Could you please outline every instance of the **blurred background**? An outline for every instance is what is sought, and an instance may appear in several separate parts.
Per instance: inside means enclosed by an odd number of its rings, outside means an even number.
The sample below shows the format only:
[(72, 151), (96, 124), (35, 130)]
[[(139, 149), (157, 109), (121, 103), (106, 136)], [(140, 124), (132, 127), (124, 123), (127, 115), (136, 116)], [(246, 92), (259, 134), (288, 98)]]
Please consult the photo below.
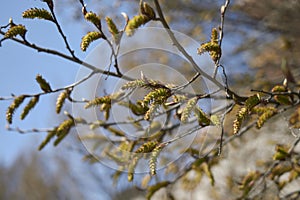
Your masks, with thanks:
[[(92, 164), (81, 161), (86, 153), (81, 143), (77, 141), (76, 136), (69, 136), (59, 147), (48, 146), (39, 153), (37, 149), (47, 133), (29, 133), (21, 134), (16, 131), (8, 131), (6, 127), (5, 112), (11, 101), (0, 101), (0, 157), (0, 199), (22, 199), (26, 194), (26, 199), (124, 199), (127, 194), (129, 199), (140, 198), (141, 192), (135, 189), (133, 185), (126, 184), (127, 180), (121, 178), (114, 189), (111, 176), (115, 171), (100, 164)], [(223, 46), (221, 63), (225, 66), (228, 74), (230, 86), (241, 94), (249, 94), (250, 89), (261, 89), (270, 90), (274, 84), (282, 83), (283, 79), (292, 73), (295, 81), (299, 80), (300, 72), (300, 21), (300, 0), (268, 0), (259, 2), (252, 0), (232, 1), (226, 14)], [(40, 53), (8, 40), (3, 42), (0, 51), (1, 64), (0, 69), (0, 97), (6, 97), (23, 94), (32, 94), (41, 91), (35, 81), (36, 74), (42, 74), (51, 84), (53, 88), (63, 87), (74, 82), (80, 66), (65, 60), (44, 53)], [(219, 26), (220, 20), (219, 9), (224, 2), (220, 0), (177, 0), (173, 1), (161, 0), (162, 7), (172, 29), (186, 34), (201, 44), (209, 40), (211, 28)], [(16, 24), (25, 24), (28, 30), (27, 39), (41, 46), (66, 52), (63, 42), (56, 30), (54, 25), (41, 20), (30, 20), (22, 19), (22, 12), (31, 7), (46, 7), (43, 2), (27, 0), (23, 1), (11, 0), (1, 4), (0, 26), (6, 25), (11, 16)], [(77, 56), (83, 59), (90, 52), (84, 53), (80, 50), (81, 37), (94, 28), (84, 20), (81, 13), (81, 6), (77, 0), (66, 0), (64, 1), (55, 1), (55, 11), (66, 35)], [(24, 122), (15, 118), (12, 128), (19, 128), (23, 130), (52, 127), (56, 125), (66, 117), (55, 115), (55, 101), (58, 94), (43, 97)], [(121, 0), (86, 0), (88, 10), (92, 10), (104, 17), (109, 16), (115, 19), (116, 23), (122, 25), (123, 19), (120, 13), (125, 12), (132, 18), (138, 11), (138, 1)], [(146, 26), (161, 27), (159, 23), (151, 22)], [(275, 132), (269, 126), (263, 132)], [(282, 128), (277, 130), (279, 134), (286, 129)], [(72, 107), (64, 107), (69, 112)], [(274, 141), (281, 138), (273, 136)], [(226, 169), (231, 168), (225, 163)], [(93, 44), (90, 50), (98, 44)], [(255, 141), (254, 146), (260, 142)], [(282, 118), (274, 120), (285, 120)]]

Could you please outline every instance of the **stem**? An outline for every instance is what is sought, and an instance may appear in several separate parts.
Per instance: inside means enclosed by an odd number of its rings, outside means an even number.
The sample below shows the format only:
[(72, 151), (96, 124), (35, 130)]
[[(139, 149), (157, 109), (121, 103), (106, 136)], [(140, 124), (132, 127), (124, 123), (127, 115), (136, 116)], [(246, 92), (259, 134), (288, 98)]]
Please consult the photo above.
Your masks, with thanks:
[(232, 91), (230, 89), (223, 85), (214, 78), (212, 77), (201, 69), (196, 63), (192, 57), (191, 57), (177, 40), (174, 34), (171, 30), (167, 22), (166, 21), (158, 0), (154, 0), (154, 1), (158, 15), (159, 15), (159, 19), (163, 26), (167, 32), (173, 43), (177, 48), (187, 59), (193, 67), (195, 71), (204, 77), (213, 83), (222, 90), (227, 92), (227, 94), (229, 98), (242, 103), (243, 102), (248, 98), (239, 96)]
[[(219, 46), (221, 50), (222, 48), (222, 42), (224, 35), (224, 30), (225, 14), (227, 9), (230, 3), (230, 0), (226, 0), (225, 4), (221, 6), (221, 13), (220, 17), (221, 15), (219, 30)], [(215, 68), (213, 73), (213, 77), (215, 78), (217, 74), (217, 69), (218, 71), (220, 61), (222, 54), (221, 54), (219, 58), (215, 64)]]
[[(10, 38), (10, 39), (23, 45), (29, 47), (38, 51), (38, 52), (42, 52), (58, 56), (70, 61), (74, 62), (78, 64), (82, 65), (96, 73), (100, 73), (103, 74), (108, 75), (119, 78), (122, 78), (129, 81), (134, 80), (134, 79), (124, 75), (125, 76), (122, 76), (116, 73), (100, 69), (90, 64), (83, 61), (78, 58), (75, 58), (71, 56), (65, 54), (58, 51), (41, 47), (27, 41), (22, 40), (17, 38)], [(0, 30), (0, 34), (3, 35), (6, 33)]]
[(54, 22), (58, 30), (58, 31), (62, 37), (66, 46), (67, 49), (70, 53), (74, 59), (78, 59), (77, 58), (74, 53), (74, 50), (72, 50), (67, 39), (67, 38), (64, 33), (56, 17), (55, 13), (53, 9), (53, 7), (51, 7), (48, 3), (48, 8), (50, 9), (52, 16), (54, 20), (53, 22)]

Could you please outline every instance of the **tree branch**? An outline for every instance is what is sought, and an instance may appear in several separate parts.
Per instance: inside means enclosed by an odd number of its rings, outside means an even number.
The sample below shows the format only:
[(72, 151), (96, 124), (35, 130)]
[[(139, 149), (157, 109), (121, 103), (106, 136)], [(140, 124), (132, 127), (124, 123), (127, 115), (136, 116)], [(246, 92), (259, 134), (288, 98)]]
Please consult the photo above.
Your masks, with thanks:
[(48, 8), (49, 8), (52, 15), (54, 21), (53, 21), (55, 24), (58, 30), (58, 31), (62, 37), (66, 46), (67, 49), (70, 53), (74, 59), (78, 59), (77, 58), (74, 53), (74, 50), (72, 50), (66, 36), (65, 35), (56, 17), (56, 14), (55, 14), (53, 6), (52, 6), (48, 3), (47, 2)]
[(222, 90), (227, 92), (228, 98), (233, 99), (238, 102), (242, 103), (248, 98), (246, 97), (242, 97), (236, 94), (228, 88), (227, 87), (223, 85), (214, 78), (209, 75), (205, 72), (198, 66), (194, 60), (186, 51), (182, 46), (177, 40), (174, 34), (166, 21), (158, 0), (154, 0), (154, 1), (158, 15), (159, 15), (159, 19), (163, 26), (167, 32), (173, 43), (177, 48), (187, 59), (193, 67), (194, 69), (197, 73), (195, 76), (195, 77), (202, 76), (204, 77), (213, 83)]
[[(44, 48), (36, 45), (27, 41), (22, 40), (17, 38), (9, 38), (12, 40), (25, 46), (29, 47), (38, 51), (38, 52), (42, 52), (58, 56), (65, 59), (76, 63), (82, 65), (96, 73), (99, 73), (112, 76), (115, 77), (122, 78), (126, 80), (134, 80), (134, 79), (124, 75), (122, 76), (116, 73), (103, 70), (96, 67), (79, 59), (80, 58), (75, 58), (73, 57), (57, 51), (55, 50)], [(6, 33), (0, 30), (0, 34), (3, 35)]]

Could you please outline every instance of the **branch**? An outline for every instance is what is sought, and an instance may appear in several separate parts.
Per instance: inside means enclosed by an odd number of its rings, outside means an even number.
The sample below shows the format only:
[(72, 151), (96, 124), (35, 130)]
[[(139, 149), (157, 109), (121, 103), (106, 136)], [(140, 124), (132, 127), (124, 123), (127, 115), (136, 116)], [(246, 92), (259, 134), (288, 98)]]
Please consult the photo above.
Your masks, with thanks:
[[(44, 48), (36, 45), (27, 41), (22, 40), (17, 38), (10, 38), (10, 39), (23, 45), (29, 47), (38, 51), (38, 52), (42, 52), (58, 56), (70, 61), (74, 62), (78, 64), (82, 65), (96, 73), (99, 73), (112, 76), (115, 77), (122, 78), (126, 80), (135, 80), (125, 75), (122, 76), (116, 73), (100, 69), (90, 64), (83, 61), (78, 58), (75, 58), (73, 57), (57, 51), (55, 50)], [(0, 34), (3, 35), (6, 33), (0, 30)]]
[(239, 96), (232, 91), (230, 89), (223, 85), (214, 78), (202, 70), (201, 69), (196, 63), (192, 57), (191, 57), (177, 40), (174, 34), (171, 30), (167, 22), (166, 21), (158, 0), (154, 0), (154, 1), (158, 15), (159, 15), (159, 19), (163, 26), (167, 32), (173, 43), (182, 54), (183, 54), (193, 67), (196, 72), (197, 70), (195, 77), (201, 76), (201, 75), (213, 83), (222, 90), (227, 92), (227, 94), (229, 98), (239, 102), (243, 102), (248, 98)]
[(54, 21), (53, 21), (55, 24), (58, 30), (58, 31), (62, 37), (66, 46), (67, 49), (70, 53), (74, 59), (78, 59), (77, 58), (74, 53), (74, 50), (72, 50), (67, 40), (67, 38), (64, 33), (56, 17), (54, 10), (53, 5), (52, 6), (48, 3), (47, 2), (48, 7), (50, 10)]
[(221, 21), (219, 29), (220, 29), (219, 36), (219, 45), (221, 49), (222, 43), (222, 42), (224, 34), (224, 30), (225, 14), (227, 9), (230, 3), (230, 0), (226, 0), (225, 4), (221, 6)]
[[(102, 30), (101, 25), (100, 27), (95, 25), (95, 27), (99, 30), (102, 35), (102, 38), (106, 41), (109, 46), (111, 50), (111, 52), (110, 63), (108, 71), (110, 70), (111, 63), (112, 61), (112, 57), (114, 57), (114, 64), (115, 62), (114, 66), (118, 75), (121, 76), (123, 76), (119, 68), (118, 63), (118, 57), (117, 59), (118, 53), (117, 54), (114, 48), (114, 47), (105, 34)], [(80, 3), (82, 7), (83, 13), (87, 13), (86, 6), (83, 0), (79, 0), (79, 4)]]

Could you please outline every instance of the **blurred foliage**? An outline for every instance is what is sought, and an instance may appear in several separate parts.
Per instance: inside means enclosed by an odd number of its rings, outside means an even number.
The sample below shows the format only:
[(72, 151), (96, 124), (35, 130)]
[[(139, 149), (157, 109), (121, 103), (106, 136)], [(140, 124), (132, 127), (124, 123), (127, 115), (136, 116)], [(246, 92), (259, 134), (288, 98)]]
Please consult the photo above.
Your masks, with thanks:
[(71, 171), (71, 166), (69, 165), (67, 160), (57, 157), (56, 158), (52, 157), (51, 160), (52, 164), (50, 166), (49, 164), (47, 156), (43, 155), (43, 157), (35, 152), (28, 152), (25, 154), (21, 154), (13, 163), (8, 166), (0, 165), (0, 191), (0, 199), (10, 199), (14, 200), (25, 199), (32, 200), (49, 199), (83, 199), (84, 195), (79, 184), (75, 181), (74, 176)]

